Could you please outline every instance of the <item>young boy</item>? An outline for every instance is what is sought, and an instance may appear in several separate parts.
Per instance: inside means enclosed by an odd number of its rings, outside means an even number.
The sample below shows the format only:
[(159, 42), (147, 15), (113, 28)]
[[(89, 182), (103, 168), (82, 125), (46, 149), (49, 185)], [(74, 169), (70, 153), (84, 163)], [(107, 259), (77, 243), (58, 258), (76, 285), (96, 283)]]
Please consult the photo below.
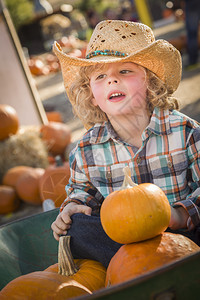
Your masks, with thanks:
[(193, 238), (198, 230), (200, 218), (200, 127), (195, 121), (177, 111), (178, 105), (177, 100), (172, 97), (173, 92), (177, 89), (181, 78), (181, 55), (171, 44), (163, 40), (155, 40), (152, 30), (148, 27), (140, 23), (113, 20), (100, 22), (95, 29), (88, 46), (86, 59), (82, 59), (71, 57), (65, 54), (57, 43), (54, 44), (54, 50), (60, 61), (66, 90), (75, 112), (83, 122), (88, 131), (79, 142), (70, 155), (71, 177), (66, 189), (68, 197), (62, 205), (60, 213), (52, 225), (54, 237), (58, 240), (60, 235), (69, 233), (72, 237), (72, 254), (76, 257), (97, 259), (106, 266), (120, 245), (111, 241), (102, 230), (98, 215), (103, 201), (107, 195), (121, 186), (123, 181), (123, 169), (126, 165), (130, 166), (133, 181), (137, 183), (150, 182), (159, 186), (165, 193), (171, 205), (171, 218), (169, 226), (171, 230), (183, 230), (198, 243), (198, 238)]

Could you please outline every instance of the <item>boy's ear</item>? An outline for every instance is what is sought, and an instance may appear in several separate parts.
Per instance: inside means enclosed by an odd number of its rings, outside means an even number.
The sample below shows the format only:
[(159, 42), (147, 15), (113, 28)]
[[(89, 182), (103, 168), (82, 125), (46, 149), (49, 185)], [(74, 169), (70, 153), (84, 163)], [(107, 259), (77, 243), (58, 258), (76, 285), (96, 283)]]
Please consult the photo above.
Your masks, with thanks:
[(91, 101), (93, 102), (91, 103), (95, 106), (99, 106), (98, 105), (95, 98), (93, 97)]

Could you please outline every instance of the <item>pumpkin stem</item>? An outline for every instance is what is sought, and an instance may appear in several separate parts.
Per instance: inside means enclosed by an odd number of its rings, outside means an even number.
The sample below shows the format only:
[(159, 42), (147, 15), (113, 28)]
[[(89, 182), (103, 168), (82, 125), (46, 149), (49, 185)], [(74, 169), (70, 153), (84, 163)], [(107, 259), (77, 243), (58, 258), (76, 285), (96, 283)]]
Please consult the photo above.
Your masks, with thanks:
[(136, 186), (138, 185), (132, 181), (131, 176), (131, 172), (129, 167), (127, 166), (125, 167), (124, 167), (123, 171), (125, 176), (124, 179), (121, 189), (122, 189), (130, 188)]
[(56, 167), (63, 166), (64, 165), (62, 159), (60, 155), (58, 155), (55, 157)]
[(59, 238), (59, 242), (58, 261), (58, 273), (62, 275), (69, 276), (74, 275), (78, 270), (75, 265), (73, 259), (70, 248), (70, 236), (62, 236)]

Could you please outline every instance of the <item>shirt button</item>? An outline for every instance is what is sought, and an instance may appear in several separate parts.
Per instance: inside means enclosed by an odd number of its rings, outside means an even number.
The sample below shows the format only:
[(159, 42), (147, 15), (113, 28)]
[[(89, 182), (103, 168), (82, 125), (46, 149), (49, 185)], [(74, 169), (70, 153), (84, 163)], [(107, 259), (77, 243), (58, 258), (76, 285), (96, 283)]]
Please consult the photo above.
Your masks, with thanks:
[(107, 174), (107, 178), (112, 178), (112, 174), (111, 171), (108, 171)]
[(140, 164), (142, 160), (139, 156), (137, 159), (137, 164)]
[(169, 168), (172, 168), (172, 162), (170, 161), (169, 160), (167, 164)]

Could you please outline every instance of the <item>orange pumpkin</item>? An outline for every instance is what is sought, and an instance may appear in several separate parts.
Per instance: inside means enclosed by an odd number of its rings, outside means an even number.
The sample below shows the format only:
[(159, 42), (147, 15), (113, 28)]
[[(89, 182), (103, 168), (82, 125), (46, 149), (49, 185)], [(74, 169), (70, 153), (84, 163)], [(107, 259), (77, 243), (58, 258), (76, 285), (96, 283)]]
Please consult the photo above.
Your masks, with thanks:
[(19, 126), (19, 122), (18, 117), (16, 111), (12, 106), (4, 104), (0, 104), (0, 140), (3, 140), (7, 138), (11, 135), (16, 134), (16, 133), (18, 130)]
[(200, 251), (200, 247), (190, 240), (182, 235), (165, 232), (164, 233), (152, 239), (136, 243), (128, 244), (121, 246), (117, 252), (112, 258), (110, 262), (107, 270), (106, 281), (106, 286), (120, 283), (137, 277), (169, 263), (175, 261), (188, 255), (194, 252)]
[(48, 121), (59, 122), (63, 122), (62, 116), (60, 112), (56, 111), (49, 111), (51, 112), (46, 112), (46, 114)]
[(32, 168), (30, 167), (20, 176), (16, 182), (16, 189), (17, 193), (21, 199), (25, 202), (36, 205), (40, 205), (42, 202), (39, 191), (39, 181), (42, 175), (44, 174), (45, 170), (41, 168)]
[(40, 178), (39, 184), (40, 194), (42, 201), (45, 201), (46, 199), (50, 199), (54, 201), (55, 207), (60, 207), (63, 202), (67, 196), (66, 194), (65, 187), (68, 183), (70, 176), (70, 169), (69, 162), (64, 162), (64, 165), (62, 161), (60, 166), (56, 164), (47, 168), (45, 171), (44, 175)]
[(37, 299), (44, 300), (62, 300), (80, 296), (84, 294), (92, 294), (92, 292), (104, 287), (105, 283), (106, 271), (102, 264), (96, 261), (88, 260), (73, 260), (73, 259), (69, 250), (69, 236), (60, 237), (59, 246), (59, 253), (58, 264), (51, 266), (45, 270), (31, 273), (17, 278), (6, 285), (0, 293), (0, 299), (3, 300), (22, 300), (20, 299), (33, 300)]
[(125, 176), (124, 182), (122, 187), (119, 191), (115, 191), (108, 195), (104, 201), (101, 208), (100, 214), (102, 226), (109, 237), (115, 241), (122, 244), (126, 244), (144, 240), (151, 238), (161, 233), (167, 229), (170, 220), (171, 212), (170, 206), (167, 198), (162, 190), (157, 186), (153, 184), (147, 183), (136, 185), (132, 182), (130, 175), (130, 171), (128, 167), (124, 168)]
[(8, 170), (5, 174), (2, 180), (3, 185), (6, 185), (14, 187), (16, 186), (16, 183), (19, 177), (25, 172), (29, 170), (32, 170), (32, 168), (27, 166), (15, 166), (17, 167), (13, 167)]
[(13, 212), (17, 210), (20, 204), (20, 201), (15, 191), (12, 187), (4, 185), (0, 185), (0, 214), (7, 214)]
[(63, 154), (67, 146), (70, 144), (71, 140), (71, 131), (68, 125), (62, 123), (56, 122), (49, 122), (49, 124), (43, 125), (41, 126), (40, 130), (42, 139), (47, 145), (49, 152), (55, 155)]
[(50, 68), (44, 64), (44, 63), (41, 59), (37, 58), (32, 58), (28, 60), (28, 65), (30, 70), (33, 75), (37, 76), (44, 75), (48, 75), (50, 72)]

